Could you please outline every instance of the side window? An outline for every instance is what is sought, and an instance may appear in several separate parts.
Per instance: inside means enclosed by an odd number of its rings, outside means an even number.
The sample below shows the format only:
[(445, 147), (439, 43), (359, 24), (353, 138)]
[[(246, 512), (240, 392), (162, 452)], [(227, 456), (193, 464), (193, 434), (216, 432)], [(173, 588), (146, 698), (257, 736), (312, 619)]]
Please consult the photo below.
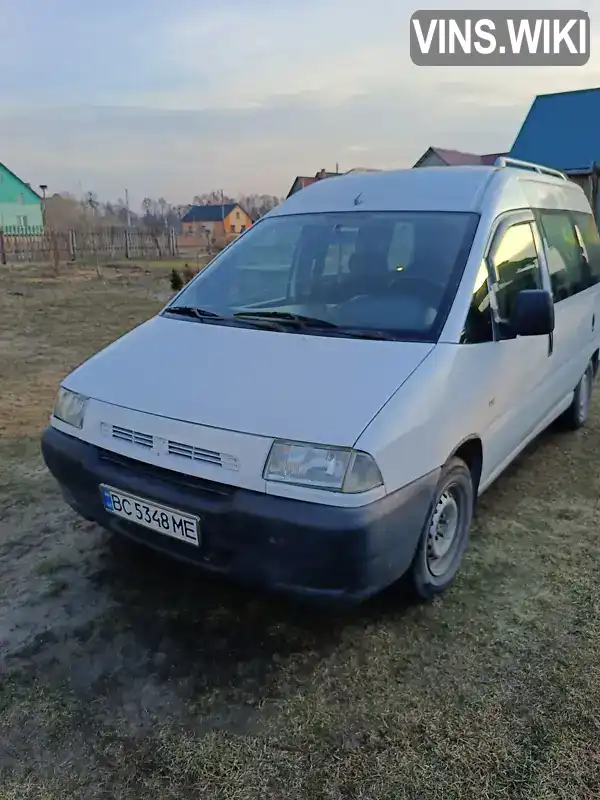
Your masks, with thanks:
[(493, 327), (488, 280), (488, 271), (486, 263), (482, 261), (476, 278), (471, 301), (461, 338), (461, 344), (474, 344), (494, 341)]
[(594, 217), (591, 213), (575, 212), (570, 213), (576, 225), (576, 230), (582, 246), (584, 258), (588, 271), (589, 285), (594, 285), (600, 281), (600, 237)]
[(537, 212), (540, 228), (544, 243), (553, 296), (555, 303), (563, 300), (587, 288), (590, 282), (586, 280), (582, 249), (577, 237), (576, 231), (571, 218), (568, 212), (543, 210)]
[(348, 266), (349, 260), (355, 250), (358, 231), (357, 229), (343, 228), (335, 228), (327, 247), (324, 263), (323, 276), (338, 276), (349, 271)]
[(409, 223), (404, 222), (395, 224), (388, 252), (388, 266), (391, 271), (400, 271), (410, 264), (414, 254), (415, 226)]
[(495, 293), (499, 317), (503, 320), (507, 320), (511, 317), (514, 299), (518, 293), (523, 290), (542, 288), (538, 254), (531, 225), (529, 222), (515, 224), (505, 230), (493, 247), (490, 260), (496, 279), (496, 289)]
[[(232, 249), (228, 258), (228, 270), (214, 273), (212, 280), (210, 275), (206, 276), (203, 290), (211, 302), (219, 303), (224, 302), (234, 304), (238, 302), (262, 302), (285, 297), (288, 290), (288, 283), (293, 267), (302, 229), (301, 223), (292, 222), (288, 225), (272, 225), (271, 230), (265, 225), (262, 237), (255, 237), (242, 249)], [(215, 292), (214, 300), (208, 292)]]

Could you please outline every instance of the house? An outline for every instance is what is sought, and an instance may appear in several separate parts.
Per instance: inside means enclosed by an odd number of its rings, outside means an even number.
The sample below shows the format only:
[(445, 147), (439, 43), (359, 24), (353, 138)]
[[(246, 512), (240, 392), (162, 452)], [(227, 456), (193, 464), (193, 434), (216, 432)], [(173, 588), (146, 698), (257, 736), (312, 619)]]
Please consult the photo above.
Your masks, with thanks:
[(44, 228), (42, 199), (31, 187), (8, 168), (0, 162), (0, 229), (6, 234), (14, 234), (18, 233), (29, 234), (42, 233)]
[(220, 204), (199, 206), (192, 206), (182, 219), (182, 235), (186, 244), (193, 244), (204, 245), (209, 241), (234, 238), (252, 225), (252, 220), (249, 214), (237, 203)]
[(546, 94), (536, 96), (511, 148), (510, 154), (513, 158), (537, 163), (566, 172), (578, 172), (591, 169), (595, 161), (600, 163), (600, 140), (598, 136), (598, 127), (600, 123), (600, 88), (588, 89)]
[(480, 155), (449, 149), (434, 147), (429, 147), (414, 165), (414, 168), (418, 167), (435, 166), (454, 166), (477, 165), (492, 165), (498, 157), (508, 154), (504, 153), (500, 153)]
[(600, 197), (597, 191), (597, 173), (600, 162), (600, 140), (597, 132), (600, 125), (600, 88), (587, 89), (545, 94), (536, 96), (514, 142), (510, 154), (513, 158), (536, 163), (563, 171), (584, 189), (596, 212), (600, 214)]
[(329, 172), (324, 169), (320, 169), (313, 177), (301, 176), (296, 177), (286, 197), (286, 199), (302, 189), (314, 183), (319, 180), (336, 176), (340, 174), (339, 172)]

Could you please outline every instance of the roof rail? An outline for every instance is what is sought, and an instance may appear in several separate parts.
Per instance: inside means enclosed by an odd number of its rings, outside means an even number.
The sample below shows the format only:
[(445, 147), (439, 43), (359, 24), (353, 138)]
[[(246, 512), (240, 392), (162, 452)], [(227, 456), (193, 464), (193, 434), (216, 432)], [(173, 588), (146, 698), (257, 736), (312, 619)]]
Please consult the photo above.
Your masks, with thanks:
[(511, 158), (506, 156), (500, 156), (495, 161), (493, 167), (502, 167), (513, 166), (532, 170), (540, 173), (562, 178), (563, 180), (568, 181), (568, 178), (562, 171), (540, 165), (534, 163)]

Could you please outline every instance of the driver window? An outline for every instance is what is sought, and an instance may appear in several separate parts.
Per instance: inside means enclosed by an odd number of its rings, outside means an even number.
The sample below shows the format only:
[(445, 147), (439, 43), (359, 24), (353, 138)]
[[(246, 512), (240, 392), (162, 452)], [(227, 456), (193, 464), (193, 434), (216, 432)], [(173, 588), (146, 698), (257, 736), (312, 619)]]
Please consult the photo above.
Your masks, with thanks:
[(482, 259), (476, 278), (470, 305), (461, 338), (461, 344), (479, 344), (493, 341), (494, 337), (490, 296), (488, 284), (488, 268), (486, 262)]
[(507, 320), (511, 317), (514, 300), (520, 290), (537, 289), (542, 288), (539, 260), (532, 228), (530, 221), (512, 225), (501, 233), (498, 241), (494, 246), (490, 260), (496, 281), (495, 295), (500, 319)]

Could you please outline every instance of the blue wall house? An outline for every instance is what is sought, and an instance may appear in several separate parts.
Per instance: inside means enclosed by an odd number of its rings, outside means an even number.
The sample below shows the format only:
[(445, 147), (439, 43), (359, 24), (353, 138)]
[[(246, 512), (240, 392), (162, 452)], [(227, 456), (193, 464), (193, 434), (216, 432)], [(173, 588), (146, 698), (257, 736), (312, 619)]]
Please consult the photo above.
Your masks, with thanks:
[(537, 163), (566, 172), (570, 178), (582, 186), (598, 212), (600, 205), (596, 188), (597, 180), (592, 179), (600, 164), (600, 87), (566, 92), (537, 95), (516, 138), (510, 153), (513, 158)]
[(42, 198), (32, 189), (30, 185), (22, 180), (6, 166), (0, 162), (0, 227), (5, 234), (38, 234), (43, 232), (44, 226), (42, 207)]

